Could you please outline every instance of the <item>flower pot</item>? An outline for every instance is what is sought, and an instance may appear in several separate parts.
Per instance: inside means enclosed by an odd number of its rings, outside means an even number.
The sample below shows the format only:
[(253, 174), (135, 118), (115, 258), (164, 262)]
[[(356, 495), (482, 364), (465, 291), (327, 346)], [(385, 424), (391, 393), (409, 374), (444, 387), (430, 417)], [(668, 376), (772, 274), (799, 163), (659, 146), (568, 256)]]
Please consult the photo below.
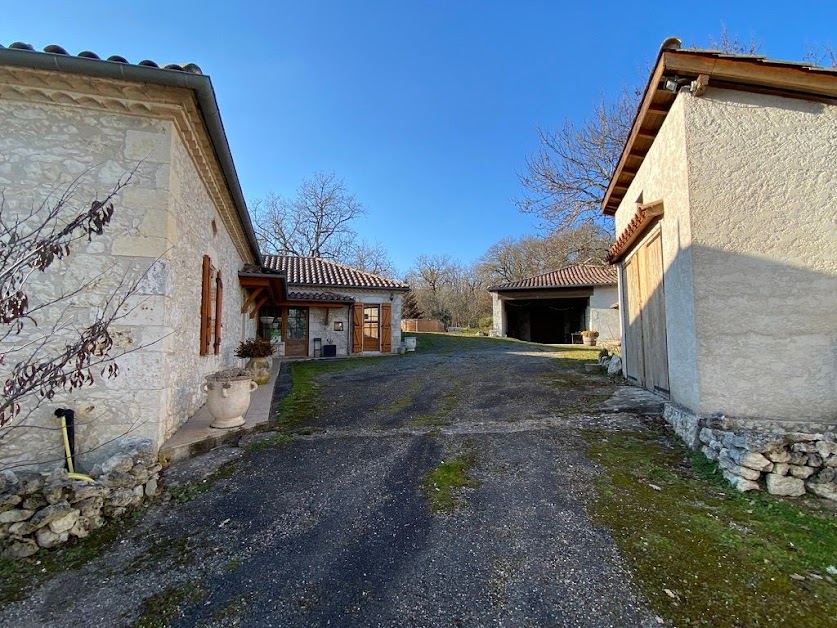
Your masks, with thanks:
[(206, 382), (201, 385), (201, 389), (208, 394), (207, 406), (214, 419), (211, 427), (219, 429), (228, 429), (238, 427), (245, 423), (244, 415), (249, 407), (251, 394), (258, 386), (252, 379), (252, 374), (240, 369), (233, 369), (229, 371), (214, 373), (206, 376)]
[(272, 359), (269, 357), (254, 357), (249, 359), (246, 365), (247, 369), (253, 372), (253, 379), (259, 386), (269, 382), (271, 374)]
[(415, 337), (405, 337), (404, 342), (406, 349), (406, 351), (410, 352), (414, 352), (416, 350), (417, 338)]
[(583, 344), (589, 346), (596, 346), (597, 342), (597, 338), (591, 337), (583, 336), (582, 341), (583, 339)]

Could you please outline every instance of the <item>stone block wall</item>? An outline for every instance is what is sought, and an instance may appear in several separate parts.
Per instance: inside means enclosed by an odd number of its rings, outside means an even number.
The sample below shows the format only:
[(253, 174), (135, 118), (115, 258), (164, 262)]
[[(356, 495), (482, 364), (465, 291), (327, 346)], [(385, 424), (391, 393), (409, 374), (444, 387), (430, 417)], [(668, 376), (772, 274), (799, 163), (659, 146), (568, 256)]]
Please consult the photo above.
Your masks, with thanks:
[(141, 504), (145, 498), (155, 496), (161, 465), (157, 462), (154, 445), (149, 439), (126, 439), (121, 442), (113, 456), (95, 466), (91, 474), (94, 482), (70, 479), (65, 469), (59, 469), (47, 475), (35, 472), (21, 472), (5, 471), (0, 474), (0, 547), (5, 558), (20, 558), (30, 556), (39, 550), (58, 546), (72, 538), (84, 538), (93, 530), (100, 528), (110, 520)]
[[(699, 449), (709, 459), (717, 463), (727, 481), (739, 491), (765, 490), (772, 494), (795, 497), (811, 493), (837, 502), (837, 432), (830, 430), (834, 426), (805, 423), (785, 426), (777, 422), (730, 419), (724, 416), (701, 417), (667, 403), (664, 413), (665, 419), (690, 448)], [(819, 431), (793, 431), (813, 427), (825, 427), (830, 429)]]

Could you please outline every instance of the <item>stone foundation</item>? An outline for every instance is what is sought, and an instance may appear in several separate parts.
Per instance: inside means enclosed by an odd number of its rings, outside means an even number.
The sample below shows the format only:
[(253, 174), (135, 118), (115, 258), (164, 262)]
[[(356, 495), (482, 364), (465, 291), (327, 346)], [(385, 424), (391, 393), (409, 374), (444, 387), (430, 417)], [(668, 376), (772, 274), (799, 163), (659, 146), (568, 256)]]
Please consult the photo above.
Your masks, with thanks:
[(787, 423), (771, 421), (735, 420), (723, 416), (701, 417), (670, 404), (666, 404), (664, 418), (691, 449), (700, 449), (707, 458), (716, 462), (729, 483), (741, 492), (766, 489), (771, 494), (796, 497), (808, 492), (837, 502), (837, 436), (832, 425), (813, 425), (809, 423)]
[(144, 439), (129, 439), (119, 446), (117, 453), (92, 469), (93, 482), (70, 479), (65, 469), (58, 469), (49, 474), (5, 471), (0, 475), (0, 544), (4, 558), (21, 558), (30, 556), (42, 548), (51, 548), (66, 542), (73, 537), (84, 538), (92, 531), (106, 525), (108, 519), (119, 517), (129, 509), (140, 505), (146, 496), (150, 497), (156, 494), (161, 465), (157, 462), (152, 442)]

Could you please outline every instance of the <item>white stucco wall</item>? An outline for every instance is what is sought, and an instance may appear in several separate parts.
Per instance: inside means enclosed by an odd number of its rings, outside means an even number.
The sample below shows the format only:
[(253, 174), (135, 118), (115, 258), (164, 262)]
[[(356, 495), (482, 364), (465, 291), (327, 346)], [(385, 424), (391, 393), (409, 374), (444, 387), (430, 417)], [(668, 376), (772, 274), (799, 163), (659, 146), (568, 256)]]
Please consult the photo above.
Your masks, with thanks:
[[(119, 359), (120, 376), (110, 381), (97, 377), (96, 384), (53, 399), (11, 430), (0, 430), (0, 468), (24, 464), (52, 468), (62, 463), (61, 431), (38, 429), (58, 427), (52, 415), (56, 407), (73, 407), (77, 413), (77, 450), (84, 469), (104, 455), (113, 440), (126, 435), (151, 438), (157, 445), (204, 402), (198, 387), (205, 373), (236, 362), (231, 352), (244, 335), (255, 335), (255, 325), (241, 317), (242, 292), (238, 286), (237, 272), (243, 262), (217, 218), (218, 236), (210, 235), (215, 208), (171, 121), (107, 111), (100, 108), (24, 101), (0, 92), (0, 186), (5, 196), (4, 216), (25, 211), (64, 190), (80, 176), (74, 198), (83, 204), (104, 196), (119, 179), (136, 167), (132, 182), (117, 198), (113, 220), (102, 236), (76, 243), (70, 257), (30, 283), (34, 304), (63, 290), (68, 292), (99, 275), (96, 284), (70, 300), (68, 313), (78, 327), (92, 323), (93, 313), (115, 289), (122, 277), (135, 278), (160, 258), (140, 285), (133, 311), (113, 327), (118, 349), (133, 350)], [(207, 252), (222, 270), (225, 284), (223, 350), (221, 356), (199, 357), (200, 282), (202, 255)], [(53, 309), (38, 316), (39, 327), (11, 340), (15, 344), (42, 334), (61, 312)]]
[[(645, 204), (663, 199), (665, 214), (661, 222), (663, 254), (668, 358), (671, 399), (692, 410), (698, 406), (699, 392), (697, 368), (697, 343), (695, 333), (695, 312), (691, 262), (692, 227), (689, 212), (690, 193), (686, 157), (684, 99), (691, 96), (679, 94), (643, 163), (628, 190), (615, 215), (615, 228), (618, 235), (630, 221), (640, 197)], [(621, 316), (627, 316), (624, 299), (620, 303)], [(622, 320), (622, 334), (627, 327), (627, 322)], [(623, 334), (623, 355), (625, 339)]]
[(598, 340), (619, 340), (621, 336), (620, 331), (620, 317), (619, 310), (610, 307), (619, 301), (618, 290), (616, 286), (595, 286), (589, 300), (587, 329), (598, 331), (600, 335)]
[(723, 412), (730, 416), (792, 420), (837, 418), (837, 170), (837, 107), (807, 101), (710, 88), (702, 98), (686, 97), (686, 135), (689, 157), (689, 191), (692, 213), (692, 248), (700, 393), (699, 413)]

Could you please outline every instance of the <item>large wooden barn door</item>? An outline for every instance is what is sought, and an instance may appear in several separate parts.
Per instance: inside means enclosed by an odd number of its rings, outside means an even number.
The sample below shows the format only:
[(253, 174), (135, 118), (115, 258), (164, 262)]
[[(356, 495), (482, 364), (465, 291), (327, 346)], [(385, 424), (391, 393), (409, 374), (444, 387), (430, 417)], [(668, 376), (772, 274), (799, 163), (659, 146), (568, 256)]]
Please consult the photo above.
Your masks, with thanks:
[(669, 385), (663, 265), (661, 232), (658, 230), (642, 243), (624, 263), (624, 272), (626, 308), (626, 341), (625, 354), (627, 375), (642, 386), (658, 393), (669, 394)]

